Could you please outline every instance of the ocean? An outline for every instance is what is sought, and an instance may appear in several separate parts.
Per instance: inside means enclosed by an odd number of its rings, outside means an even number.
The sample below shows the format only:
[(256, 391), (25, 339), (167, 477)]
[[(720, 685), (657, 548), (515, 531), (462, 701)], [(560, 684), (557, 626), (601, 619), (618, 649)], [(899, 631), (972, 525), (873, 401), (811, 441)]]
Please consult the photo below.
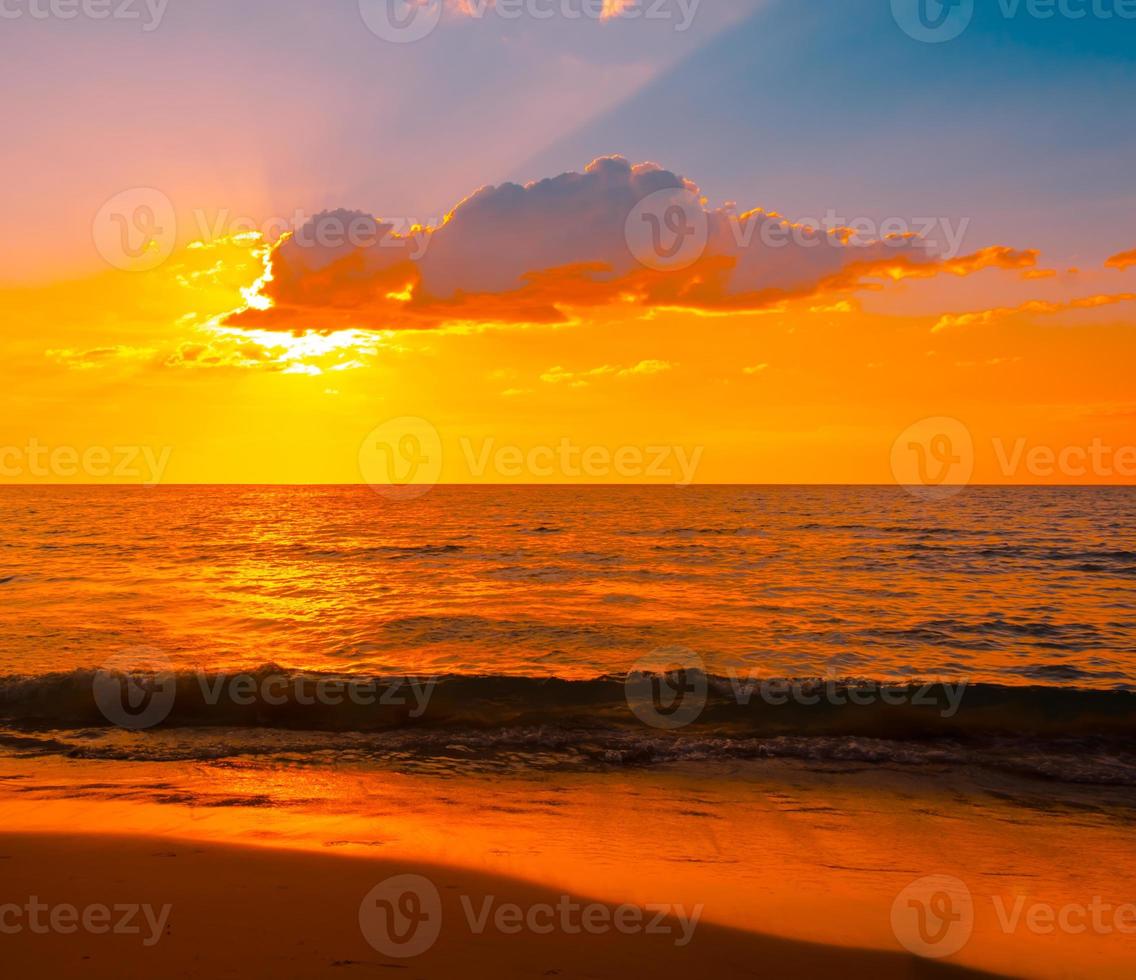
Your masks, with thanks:
[[(361, 760), (383, 767), (511, 770), (646, 766), (676, 761), (790, 757), (989, 765), (1073, 781), (1136, 785), (1136, 533), (1136, 490), (1129, 488), (974, 488), (937, 502), (885, 487), (438, 487), (414, 500), (394, 500), (363, 487), (3, 488), (0, 499), (5, 530), (0, 568), (0, 746), (4, 752), (175, 761), (243, 757)], [(108, 717), (95, 695), (99, 684), (158, 678), (172, 693), (169, 708), (148, 725)]]

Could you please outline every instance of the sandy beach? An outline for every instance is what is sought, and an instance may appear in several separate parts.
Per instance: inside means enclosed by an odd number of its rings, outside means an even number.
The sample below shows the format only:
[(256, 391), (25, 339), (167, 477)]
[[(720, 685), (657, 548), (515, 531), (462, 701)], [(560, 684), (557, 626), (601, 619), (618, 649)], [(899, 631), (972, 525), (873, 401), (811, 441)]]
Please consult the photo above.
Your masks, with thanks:
[[(93, 934), (83, 928), (81, 916), (70, 935), (50, 928), (51, 912), (41, 914), (49, 932), (35, 934), (26, 914), (7, 913), (0, 951), (12, 976), (82, 975), (97, 978), (152, 977), (326, 977), (381, 976), (398, 969), (407, 977), (555, 977), (825, 976), (890, 978), (990, 976), (909, 956), (800, 943), (699, 923), (686, 946), (675, 944), (681, 933), (598, 933), (503, 934), (491, 926), (478, 935), (469, 930), (462, 895), (482, 909), (486, 898), (527, 908), (561, 902), (562, 894), (509, 879), (446, 867), (280, 850), (108, 836), (0, 835), (4, 902), (22, 903), (32, 895), (49, 908), (146, 905), (158, 912), (170, 906), (157, 938), (145, 914), (124, 927), (138, 932)], [(360, 902), (377, 884), (394, 875), (418, 874), (438, 883), (445, 923), (434, 946), (412, 959), (396, 959), (377, 952), (367, 942), (359, 921)], [(112, 929), (126, 911), (111, 913)]]
[[(405, 968), (408, 976), (449, 976), (483, 962), (486, 976), (722, 976), (940, 975), (947, 965), (992, 975), (1059, 980), (1084, 975), (1127, 979), (1136, 951), (1136, 923), (1125, 792), (941, 768), (936, 772), (776, 762), (712, 769), (705, 764), (644, 771), (519, 776), (377, 772), (344, 766), (332, 773), (283, 763), (269, 780), (262, 765), (226, 760), (201, 766), (40, 758), (0, 765), (0, 947), (8, 962), (50, 965), (55, 975), (138, 976), (317, 976)], [(32, 912), (50, 926), (53, 912), (66, 928), (92, 906), (138, 905), (131, 932), (32, 930)]]

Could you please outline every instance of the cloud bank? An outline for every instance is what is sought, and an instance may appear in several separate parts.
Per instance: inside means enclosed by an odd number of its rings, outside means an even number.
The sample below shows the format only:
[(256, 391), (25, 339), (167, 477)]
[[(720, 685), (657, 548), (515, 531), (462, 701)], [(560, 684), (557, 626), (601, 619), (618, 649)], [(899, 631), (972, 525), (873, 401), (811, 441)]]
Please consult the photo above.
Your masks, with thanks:
[(962, 257), (942, 258), (916, 234), (904, 231), (866, 240), (851, 228), (824, 229), (797, 223), (761, 209), (740, 213), (731, 207), (708, 209), (696, 184), (654, 164), (632, 165), (621, 156), (596, 159), (586, 169), (527, 184), (488, 185), (464, 200), (437, 227), (407, 228), (354, 211), (325, 212), (276, 244), (268, 254), (267, 272), (247, 307), (228, 315), (226, 325), (246, 329), (298, 331), (375, 330), (421, 330), (456, 324), (550, 324), (571, 321), (578, 310), (623, 303), (639, 309), (680, 308), (703, 312), (758, 311), (797, 299), (876, 287), (905, 278), (969, 274), (986, 268), (1025, 269), (1035, 267), (1038, 253), (995, 246)]

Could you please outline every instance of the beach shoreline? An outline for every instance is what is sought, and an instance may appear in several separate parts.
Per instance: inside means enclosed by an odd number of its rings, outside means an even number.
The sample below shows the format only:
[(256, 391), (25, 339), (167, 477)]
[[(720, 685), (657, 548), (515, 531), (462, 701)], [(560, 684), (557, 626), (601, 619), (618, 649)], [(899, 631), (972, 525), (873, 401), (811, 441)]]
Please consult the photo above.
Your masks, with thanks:
[[(195, 937), (178, 955), (192, 965), (204, 955), (216, 975), (260, 975), (228, 969), (223, 954), (196, 952), (205, 943), (239, 951), (251, 941), (253, 963), (275, 955), (271, 936), (310, 938), (295, 951), (309, 977), (337, 962), (377, 973), (391, 964), (365, 941), (358, 917), (364, 895), (392, 876), (424, 876), (448, 904), (438, 946), (401, 962), (416, 976), (449, 976), (448, 944), (482, 950), (522, 976), (608, 976), (603, 940), (620, 949), (610, 961), (637, 976), (636, 956), (660, 976), (705, 972), (704, 962), (739, 975), (759, 958), (766, 976), (788, 975), (807, 950), (812, 958), (795, 975), (859, 974), (863, 950), (918, 963), (897, 974), (892, 958), (870, 972), (920, 977), (928, 963), (948, 963), (997, 975), (1057, 980), (1073, 976), (1127, 977), (1136, 948), (1136, 937), (1115, 912), (1131, 903), (1136, 873), (1126, 853), (1131, 797), (1123, 788), (1089, 787), (951, 766), (846, 765), (790, 760), (577, 773), (398, 772), (347, 763), (322, 768), (307, 761), (228, 759), (197, 765), (39, 756), (0, 764), (0, 906), (32, 898), (67, 903), (133, 901), (173, 907), (169, 923)], [(667, 910), (670, 932), (582, 934), (580, 910), (561, 928), (560, 900), (595, 904), (602, 925), (622, 906)], [(0, 948), (15, 949), (29, 965), (38, 948), (60, 941), (49, 957), (58, 975), (89, 974), (78, 937), (0, 935)], [(179, 975), (163, 966), (164, 951), (122, 949), (141, 975)], [(517, 933), (490, 929), (500, 908), (543, 909)], [(400, 889), (384, 898), (409, 924)], [(1112, 910), (1099, 928), (1091, 916), (1100, 902)], [(561, 943), (571, 955), (557, 965)]]
[[(47, 933), (32, 932), (30, 913), (8, 913), (0, 953), (13, 975), (124, 977), (340, 977), (385, 975), (389, 969), (404, 969), (407, 977), (651, 977), (727, 976), (956, 977), (993, 976), (904, 954), (815, 945), (699, 922), (685, 932), (673, 914), (646, 931), (657, 912), (645, 915), (638, 926), (615, 927), (617, 908), (591, 913), (591, 926), (565, 932), (560, 916), (550, 933), (499, 931), (498, 909), (515, 906), (523, 910), (566, 905), (564, 893), (498, 875), (416, 862), (139, 836), (22, 834), (0, 833), (0, 865), (4, 873), (3, 904), (34, 898), (49, 910), (39, 914)], [(372, 948), (360, 920), (360, 905), (373, 889), (394, 876), (413, 875), (437, 884), (444, 926), (431, 946), (412, 958), (394, 958)], [(122, 912), (111, 914), (111, 931), (95, 935), (81, 925), (84, 909), (133, 905), (150, 907), (155, 914), (134, 916), (135, 932), (115, 932)], [(52, 911), (62, 905), (74, 906), (80, 913), (69, 935), (50, 927)], [(569, 896), (583, 909), (600, 906), (584, 896)]]

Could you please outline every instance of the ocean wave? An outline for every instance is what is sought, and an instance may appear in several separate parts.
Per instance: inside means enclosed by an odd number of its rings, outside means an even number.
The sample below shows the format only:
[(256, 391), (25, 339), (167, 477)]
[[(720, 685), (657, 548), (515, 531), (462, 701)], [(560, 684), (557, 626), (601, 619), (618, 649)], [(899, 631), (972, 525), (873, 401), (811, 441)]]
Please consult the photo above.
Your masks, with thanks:
[[(0, 749), (22, 757), (62, 756), (91, 761), (166, 763), (200, 763), (221, 768), (374, 768), (393, 771), (453, 774), (634, 770), (667, 766), (693, 766), (703, 775), (732, 775), (735, 764), (786, 761), (835, 767), (839, 771), (869, 767), (912, 769), (933, 772), (962, 767), (984, 769), (1064, 783), (1125, 787), (1136, 787), (1136, 745), (1129, 739), (1070, 737), (1043, 739), (1012, 737), (901, 740), (844, 735), (749, 737), (697, 734), (676, 738), (645, 730), (509, 726), (495, 729), (455, 728), (387, 731), (382, 733), (302, 732), (274, 729), (157, 729), (143, 738), (116, 730), (14, 733), (0, 729)], [(43, 787), (33, 781), (21, 788), (31, 792)]]
[[(226, 727), (342, 732), (483, 730), (554, 727), (578, 733), (663, 729), (669, 738), (713, 737), (848, 736), (899, 740), (986, 737), (1102, 737), (1136, 739), (1136, 692), (1125, 690), (935, 681), (886, 682), (863, 678), (710, 676), (694, 669), (658, 674), (609, 675), (580, 680), (556, 677), (469, 675), (403, 677), (291, 671), (269, 663), (247, 673), (180, 671), (154, 674), (80, 670), (31, 676), (0, 676), (0, 723), (11, 729), (38, 730), (110, 727), (121, 719), (108, 716), (106, 697), (128, 714), (143, 705), (154, 720), (151, 727), (178, 728)], [(1070, 679), (1075, 675), (1058, 665), (1040, 665), (1032, 676)]]

